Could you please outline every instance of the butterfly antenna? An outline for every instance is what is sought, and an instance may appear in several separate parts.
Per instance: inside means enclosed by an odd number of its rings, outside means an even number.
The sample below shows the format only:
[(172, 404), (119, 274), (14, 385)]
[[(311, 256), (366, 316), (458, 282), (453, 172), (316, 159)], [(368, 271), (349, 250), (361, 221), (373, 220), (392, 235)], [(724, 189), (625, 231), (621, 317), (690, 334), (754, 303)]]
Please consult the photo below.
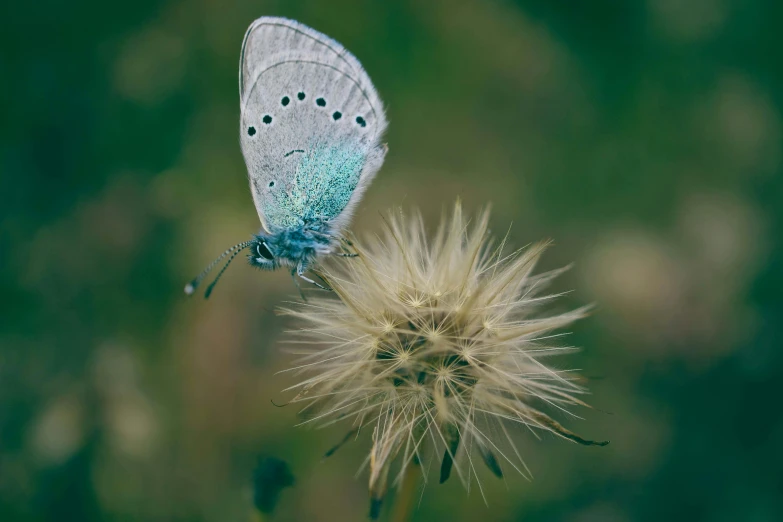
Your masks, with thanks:
[(184, 291), (187, 295), (192, 295), (203, 280), (214, 267), (223, 259), (228, 255), (238, 249), (241, 250), (245, 248), (251, 244), (251, 241), (247, 241), (233, 246), (228, 249), (210, 264), (195, 278), (185, 286)]
[(213, 281), (207, 288), (204, 295), (205, 299), (208, 299), (212, 292), (215, 286), (221, 277), (235, 257), (245, 248), (251, 244), (248, 241), (244, 246), (240, 247), (231, 254), (227, 262), (219, 272)]

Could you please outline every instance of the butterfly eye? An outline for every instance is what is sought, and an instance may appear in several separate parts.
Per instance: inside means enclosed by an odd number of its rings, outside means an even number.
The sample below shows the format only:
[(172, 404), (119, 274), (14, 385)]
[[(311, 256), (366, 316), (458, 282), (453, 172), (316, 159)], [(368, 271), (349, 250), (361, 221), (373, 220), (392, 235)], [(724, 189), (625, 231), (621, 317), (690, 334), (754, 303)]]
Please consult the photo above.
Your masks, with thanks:
[(266, 245), (267, 244), (262, 242), (257, 244), (257, 252), (259, 256), (265, 259), (269, 260), (273, 260), (274, 258), (273, 254), (270, 251)]

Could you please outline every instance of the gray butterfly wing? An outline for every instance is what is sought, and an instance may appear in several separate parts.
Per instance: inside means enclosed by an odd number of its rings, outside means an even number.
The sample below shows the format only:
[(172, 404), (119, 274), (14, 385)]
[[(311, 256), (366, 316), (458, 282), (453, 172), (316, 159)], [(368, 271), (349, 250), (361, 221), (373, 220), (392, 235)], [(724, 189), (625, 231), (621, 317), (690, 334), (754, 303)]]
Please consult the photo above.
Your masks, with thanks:
[(280, 18), (263, 17), (255, 21), (247, 31), (242, 47), (239, 81), (240, 87), (240, 132), (242, 149), (248, 169), (252, 194), (262, 224), (268, 232), (299, 226), (310, 219), (329, 220), (338, 231), (350, 218), (354, 207), (382, 164), (387, 149), (379, 143), (387, 124), (381, 101), (367, 74), (355, 57), (334, 40), (297, 22)]

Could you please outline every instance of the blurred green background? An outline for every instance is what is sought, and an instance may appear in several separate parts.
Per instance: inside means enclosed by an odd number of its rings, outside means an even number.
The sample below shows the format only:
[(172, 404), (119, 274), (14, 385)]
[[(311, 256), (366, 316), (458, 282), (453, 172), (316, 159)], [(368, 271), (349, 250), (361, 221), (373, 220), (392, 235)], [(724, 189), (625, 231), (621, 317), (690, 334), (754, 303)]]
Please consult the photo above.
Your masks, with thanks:
[(273, 454), (290, 461), (298, 484), (283, 493), (275, 521), (363, 521), (367, 510), (366, 475), (353, 478), (368, 447), (367, 437), (322, 463), (321, 454), (344, 435), (343, 426), (322, 430), (294, 428), (295, 410), (271, 406), (293, 377), (274, 374), (292, 363), (278, 344), (288, 323), (273, 308), (297, 293), (287, 273), (261, 273), (236, 262), (210, 300), (184, 298), (181, 287), (223, 249), (247, 238), (259, 228), (238, 143), (237, 59), (245, 28), (262, 14), (292, 17), (339, 40), (361, 60), (388, 106), (390, 154), (356, 215), (354, 230), (361, 236), (381, 229), (380, 212), (398, 205), (421, 208), (433, 225), (441, 211), (460, 196), (471, 213), (492, 202), (492, 228), (502, 235), (512, 222), (511, 240), (517, 247), (546, 237), (556, 239), (543, 269), (576, 262), (555, 290), (574, 290), (557, 303), (555, 311), (595, 301), (598, 313), (576, 325), (569, 341), (586, 349), (556, 362), (560, 368), (579, 368), (590, 380), (590, 403), (607, 412), (581, 410), (585, 420), (559, 419), (586, 437), (613, 441), (607, 448), (585, 448), (546, 436), (540, 441), (520, 432), (520, 447), (536, 480), (484, 478), (489, 509), (476, 490), (466, 495), (458, 481), (425, 487), (414, 521), (783, 521), (783, 417), (781, 413), (783, 278), (781, 267), (783, 52), (780, 38), (783, 3), (772, 0), (658, 0), (559, 2), (545, 0), (331, 1), (69, 1), (5, 2), (0, 38), (0, 521), (246, 521), (252, 518), (250, 477), (258, 454)]

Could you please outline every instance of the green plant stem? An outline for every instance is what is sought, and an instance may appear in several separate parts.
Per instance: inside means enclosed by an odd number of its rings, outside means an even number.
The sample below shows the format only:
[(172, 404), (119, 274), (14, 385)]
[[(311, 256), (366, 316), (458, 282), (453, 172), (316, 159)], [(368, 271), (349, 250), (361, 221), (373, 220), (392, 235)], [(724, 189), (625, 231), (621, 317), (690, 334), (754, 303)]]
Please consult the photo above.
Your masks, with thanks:
[(391, 519), (391, 522), (407, 522), (411, 515), (420, 474), (420, 467), (418, 463), (414, 461), (409, 464), (406, 469), (400, 486), (395, 497), (395, 503)]

